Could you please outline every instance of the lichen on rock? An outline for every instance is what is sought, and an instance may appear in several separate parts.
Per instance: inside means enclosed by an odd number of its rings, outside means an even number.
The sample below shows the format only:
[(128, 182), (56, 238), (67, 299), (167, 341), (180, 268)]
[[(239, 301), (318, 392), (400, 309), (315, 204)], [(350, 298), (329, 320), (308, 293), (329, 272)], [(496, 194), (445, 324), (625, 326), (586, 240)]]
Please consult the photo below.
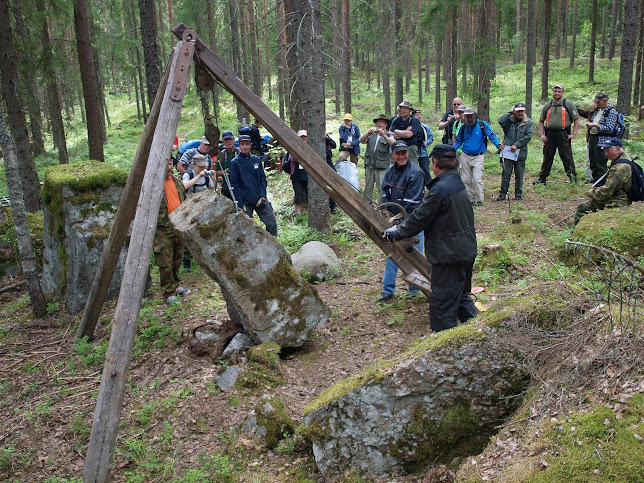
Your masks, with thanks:
[(253, 409), (245, 421), (242, 426), (242, 431), (253, 434), (261, 440), (266, 447), (270, 449), (276, 447), (279, 441), (284, 438), (284, 434), (293, 434), (295, 426), (285, 403), (278, 397), (274, 395), (265, 395), (258, 400)]

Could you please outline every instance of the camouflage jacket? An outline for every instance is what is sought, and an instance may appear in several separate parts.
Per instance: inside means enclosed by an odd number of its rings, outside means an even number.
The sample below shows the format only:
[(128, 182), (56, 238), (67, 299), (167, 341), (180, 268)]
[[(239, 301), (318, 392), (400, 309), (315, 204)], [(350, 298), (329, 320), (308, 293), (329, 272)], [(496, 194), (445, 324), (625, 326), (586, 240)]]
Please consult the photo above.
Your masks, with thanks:
[(623, 153), (619, 159), (612, 162), (606, 177), (605, 183), (601, 186), (590, 189), (587, 195), (595, 201), (602, 203), (606, 206), (613, 207), (629, 206), (632, 202), (628, 197), (626, 193), (632, 187), (632, 169), (628, 163), (616, 163), (621, 159), (632, 159), (627, 154)]
[[(157, 227), (165, 228), (170, 226), (168, 209), (167, 202), (164, 190), (160, 205), (158, 219), (157, 223)], [(179, 199), (182, 204), (186, 198), (186, 191), (183, 185), (183, 182), (173, 175), (171, 175), (177, 189), (179, 195)]]

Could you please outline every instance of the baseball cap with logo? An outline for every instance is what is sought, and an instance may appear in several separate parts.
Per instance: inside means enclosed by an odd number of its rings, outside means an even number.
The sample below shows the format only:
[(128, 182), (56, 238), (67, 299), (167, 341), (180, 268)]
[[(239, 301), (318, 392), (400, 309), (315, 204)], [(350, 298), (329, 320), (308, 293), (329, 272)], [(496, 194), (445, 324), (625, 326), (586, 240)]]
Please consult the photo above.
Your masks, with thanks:
[(308, 136), (308, 134), (306, 130), (299, 130), (297, 133), (297, 134), (299, 137)]
[(206, 145), (211, 145), (211, 144), (205, 136), (203, 136), (201, 140), (201, 144), (202, 143)]
[(394, 143), (391, 148), (393, 152), (404, 151), (402, 150), (408, 151), (409, 149), (408, 145), (404, 142), (399, 140)]
[(599, 147), (603, 149), (608, 148), (614, 146), (623, 147), (622, 143), (620, 139), (616, 137), (612, 137), (602, 143), (598, 144), (598, 148)]
[(349, 113), (345, 113), (344, 117), (343, 115), (343, 120), (351, 120), (352, 122), (353, 118), (352, 115)]
[(232, 131), (224, 131), (222, 135), (222, 139), (234, 139), (234, 135)]
[(520, 102), (519, 102), (515, 104), (514, 109), (517, 110), (526, 110), (526, 107), (524, 103)]

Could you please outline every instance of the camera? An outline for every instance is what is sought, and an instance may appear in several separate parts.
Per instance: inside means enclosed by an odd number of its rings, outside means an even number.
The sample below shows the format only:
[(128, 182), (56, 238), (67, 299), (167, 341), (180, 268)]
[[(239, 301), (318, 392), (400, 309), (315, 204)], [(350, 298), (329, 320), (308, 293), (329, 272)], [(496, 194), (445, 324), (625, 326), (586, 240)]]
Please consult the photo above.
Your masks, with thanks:
[(214, 172), (213, 170), (204, 170), (204, 175), (211, 176), (215, 173)]

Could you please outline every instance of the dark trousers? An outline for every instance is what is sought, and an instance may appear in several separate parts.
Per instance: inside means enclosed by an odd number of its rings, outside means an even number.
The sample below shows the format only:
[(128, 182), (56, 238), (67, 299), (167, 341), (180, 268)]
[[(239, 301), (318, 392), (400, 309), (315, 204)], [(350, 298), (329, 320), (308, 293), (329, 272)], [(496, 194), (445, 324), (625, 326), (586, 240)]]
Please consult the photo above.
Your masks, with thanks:
[(576, 176), (576, 171), (572, 153), (571, 141), (567, 139), (568, 134), (565, 130), (559, 131), (552, 131), (546, 130), (545, 133), (548, 139), (543, 148), (543, 160), (539, 177), (540, 179), (545, 180), (550, 174), (555, 154), (558, 149), (565, 171), (568, 176)]
[(272, 235), (276, 237), (277, 235), (277, 224), (275, 216), (272, 207), (271, 203), (267, 201), (265, 205), (261, 207), (257, 207), (256, 205), (245, 205), (245, 210), (249, 217), (253, 218), (253, 212), (257, 213), (261, 221), (265, 224), (266, 230)]
[(588, 140), (588, 150), (590, 166), (592, 173), (592, 181), (595, 182), (603, 176), (608, 169), (607, 166), (608, 159), (603, 150), (598, 147), (599, 135), (594, 135), (590, 134)]
[(472, 298), (470, 297), (473, 262), (469, 264), (437, 265), (432, 265), (431, 278), (432, 290), (429, 297), (430, 309), (430, 329), (436, 332), (457, 326), (457, 320), (464, 322), (471, 318), (475, 318), (477, 314)]
[(515, 161), (505, 159), (502, 164), (503, 166), (501, 187), (500, 190), (500, 194), (507, 194), (509, 189), (512, 173), (514, 170), (515, 178), (515, 187), (514, 191), (515, 195), (522, 196), (523, 182), (525, 167), (525, 160)]
[(418, 162), (419, 166), (422, 170), (425, 175), (425, 186), (427, 186), (431, 180), (432, 178), (429, 167), (430, 164), (428, 156), (422, 156), (418, 158)]
[(160, 285), (163, 290), (164, 298), (174, 295), (176, 290), (180, 283), (179, 272), (184, 254), (185, 247), (171, 226), (161, 227), (157, 227), (153, 247), (155, 262), (159, 268), (160, 280)]

